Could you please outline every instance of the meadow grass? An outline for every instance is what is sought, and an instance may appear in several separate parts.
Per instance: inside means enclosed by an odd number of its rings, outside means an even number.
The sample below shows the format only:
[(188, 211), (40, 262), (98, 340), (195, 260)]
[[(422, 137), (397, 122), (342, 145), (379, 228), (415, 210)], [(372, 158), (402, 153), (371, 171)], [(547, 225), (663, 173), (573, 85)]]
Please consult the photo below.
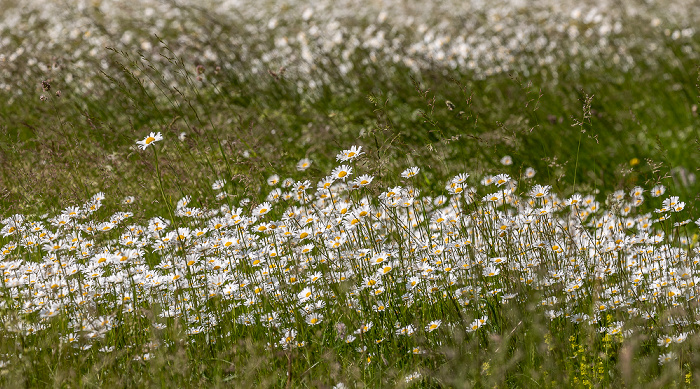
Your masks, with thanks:
[(680, 0), (663, 8), (632, 1), (623, 8), (550, 2), (530, 6), (504, 1), (487, 6), (460, 2), (435, 4), (320, 2), (311, 7), (275, 2), (76, 2), (74, 7), (4, 1), (6, 20), (0, 25), (2, 120), (0, 209), (1, 219), (0, 384), (4, 387), (412, 387), (695, 387), (698, 383), (698, 225), (700, 142), (697, 127), (698, 41), (694, 28), (697, 10)]

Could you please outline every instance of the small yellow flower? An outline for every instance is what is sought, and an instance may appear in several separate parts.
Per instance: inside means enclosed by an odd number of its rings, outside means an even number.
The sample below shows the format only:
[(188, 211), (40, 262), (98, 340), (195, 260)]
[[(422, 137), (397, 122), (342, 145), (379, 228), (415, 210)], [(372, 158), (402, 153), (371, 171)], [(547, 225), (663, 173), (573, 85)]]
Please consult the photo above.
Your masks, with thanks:
[(630, 163), (630, 166), (635, 166), (639, 164), (640, 162), (640, 160), (639, 159), (635, 157), (636, 158), (632, 158), (629, 163)]

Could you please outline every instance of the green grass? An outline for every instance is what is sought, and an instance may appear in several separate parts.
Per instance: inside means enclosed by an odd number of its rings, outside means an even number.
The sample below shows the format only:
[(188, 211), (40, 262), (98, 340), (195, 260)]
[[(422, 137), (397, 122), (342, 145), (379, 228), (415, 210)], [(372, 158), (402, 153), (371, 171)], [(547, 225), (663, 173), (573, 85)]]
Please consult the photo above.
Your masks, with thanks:
[[(696, 387), (699, 374), (696, 289), (698, 228), (674, 223), (698, 218), (700, 147), (697, 116), (700, 42), (696, 35), (671, 35), (685, 26), (680, 15), (637, 4), (640, 14), (614, 15), (625, 27), (599, 41), (597, 32), (571, 40), (562, 32), (546, 30), (557, 49), (537, 49), (534, 41), (510, 51), (516, 60), (506, 72), (485, 65), (452, 67), (448, 62), (415, 54), (416, 68), (391, 57), (413, 58), (408, 46), (391, 47), (390, 41), (421, 42), (429, 33), (401, 23), (407, 13), (432, 27), (444, 19), (454, 41), (464, 28), (484, 40), (510, 35), (473, 26), (497, 24), (485, 10), (445, 12), (436, 6), (429, 15), (403, 9), (378, 22), (371, 6), (344, 20), (344, 42), (325, 48), (332, 32), (311, 34), (310, 25), (329, 26), (337, 10), (325, 10), (304, 21), (298, 5), (279, 6), (272, 2), (231, 14), (189, 5), (164, 4), (154, 16), (142, 16), (138, 7), (105, 13), (99, 4), (55, 15), (79, 32), (53, 41), (41, 30), (52, 22), (39, 8), (6, 2), (0, 7), (19, 14), (21, 25), (2, 24), (0, 35), (6, 48), (0, 91), (0, 214), (5, 228), (16, 213), (43, 224), (61, 240), (74, 233), (95, 245), (84, 255), (62, 246), (53, 259), (48, 248), (27, 244), (29, 238), (41, 239), (28, 223), (0, 238), (4, 276), (0, 296), (0, 387), (330, 387), (342, 382), (348, 387)], [(172, 220), (167, 232), (183, 227), (195, 230), (215, 221), (209, 212), (240, 208), (249, 216), (273, 188), (265, 182), (273, 174), (296, 181), (310, 180), (312, 187), (337, 166), (336, 153), (357, 144), (365, 154), (350, 162), (353, 179), (364, 173), (375, 177), (372, 184), (355, 192), (334, 185), (333, 200), (347, 200), (354, 211), (364, 202), (388, 217), (369, 217), (356, 229), (340, 224), (306, 240), (253, 231), (261, 224), (207, 230), (205, 239), (254, 237), (234, 251), (206, 251), (189, 266), (186, 254), (195, 254), (194, 237), (158, 252), (155, 234), (140, 234), (144, 252), (127, 263), (95, 263), (102, 250), (122, 254), (128, 245), (119, 238), (133, 226), (146, 230), (155, 216)], [(560, 205), (532, 226), (498, 230), (500, 220), (521, 215), (534, 183), (553, 186), (547, 201), (560, 204), (575, 193), (596, 197), (584, 216)], [(272, 201), (273, 210), (260, 220), (300, 231), (303, 215), (287, 220), (282, 215), (296, 207), (327, 222), (346, 217), (327, 200), (329, 220), (319, 216), (321, 210), (294, 199)], [(377, 286), (360, 287), (376, 268), (356, 256), (364, 248), (372, 255), (391, 251), (394, 269), (382, 278), (385, 289), (377, 298)], [(481, 197), (500, 191), (479, 183), (485, 175), (506, 173), (519, 183), (508, 202), (492, 203)], [(313, 54), (313, 67), (276, 46), (277, 30), (297, 40), (304, 30)], [(319, 325), (310, 325), (297, 295), (308, 285), (317, 285), (326, 306), (309, 310), (324, 315)], [(105, 196), (95, 212), (83, 211), (65, 227), (51, 226), (51, 219), (100, 192)], [(671, 194), (687, 204), (682, 213), (666, 212), (671, 219), (641, 228)], [(551, 21), (537, 16), (541, 8), (514, 8), (512, 20), (531, 20), (542, 29), (566, 15), (551, 10)], [(245, 279), (245, 296), (234, 298), (204, 281), (217, 274), (227, 278), (225, 286)], [(612, 193), (643, 186), (645, 202), (627, 214), (621, 210), (634, 196), (615, 201)], [(416, 202), (408, 208), (388, 206), (386, 191), (398, 185), (420, 191), (401, 195)], [(146, 287), (134, 271), (184, 279), (164, 289)], [(369, 27), (385, 33), (384, 51), (368, 46), (351, 47), (351, 35), (370, 41)], [(415, 246), (427, 242), (432, 250), (444, 240), (472, 242), (437, 255), (427, 255)], [(89, 233), (85, 228), (115, 218), (121, 210), (132, 213), (109, 232)], [(178, 200), (191, 195), (190, 207), (207, 215), (199, 218), (176, 216)], [(468, 171), (465, 193), (448, 193), (451, 178)], [(430, 223), (437, 210), (459, 210), (454, 223)], [(275, 313), (274, 325), (240, 323), (243, 317)], [(606, 213), (618, 222), (637, 217), (636, 226), (602, 229)], [(410, 303), (404, 301), (412, 275), (435, 290), (418, 288)], [(135, 143), (152, 131), (165, 138), (140, 151)], [(488, 260), (506, 258), (496, 277), (484, 274)], [(4, 286), (25, 274), (37, 274), (36, 285)], [(610, 242), (664, 232), (657, 242)], [(108, 318), (113, 324), (80, 326), (79, 318)], [(349, 344), (344, 340), (366, 322), (373, 327)], [(61, 303), (56, 316), (48, 314), (37, 303)], [(413, 336), (396, 335), (396, 324), (416, 327)], [(582, 31), (598, 31), (596, 23), (571, 20)], [(402, 178), (399, 173), (412, 165), (422, 169), (414, 178)], [(686, 334), (689, 338), (663, 346), (658, 339)], [(649, 190), (662, 183), (667, 189), (663, 197), (650, 197)], [(259, 255), (267, 258), (268, 276), (252, 261)], [(430, 205), (440, 194), (460, 206)], [(304, 157), (314, 161), (308, 170), (298, 171), (295, 164)], [(278, 343), (292, 329), (298, 332), (291, 346)], [(418, 268), (423, 263), (435, 267), (435, 280)], [(209, 268), (208, 259), (221, 260), (226, 271)], [(300, 251), (304, 243), (312, 244), (314, 261)], [(470, 331), (474, 319), (488, 317), (484, 327)], [(338, 248), (328, 246), (335, 233), (344, 237)], [(468, 268), (451, 273), (440, 269), (466, 263)], [(331, 282), (341, 269), (350, 275), (346, 281)], [(435, 332), (424, 329), (432, 320), (443, 320)], [(513, 264), (526, 259), (538, 262), (528, 269)], [(278, 29), (265, 29), (271, 15), (278, 19)], [(318, 271), (323, 276), (320, 285), (306, 279)], [(589, 315), (581, 324), (570, 320), (576, 313)], [(522, 177), (529, 166), (537, 172), (532, 180)], [(676, 358), (661, 364), (658, 357), (669, 352)], [(661, 27), (651, 27), (649, 18), (662, 17)], [(163, 315), (172, 305), (181, 308), (180, 314)], [(226, 180), (223, 190), (211, 188), (216, 180)], [(135, 196), (135, 205), (121, 204), (124, 197)], [(119, 274), (126, 279), (114, 284), (106, 280)], [(674, 286), (683, 292), (678, 297), (666, 294)], [(267, 279), (274, 287), (258, 294)], [(88, 285), (96, 268), (103, 274)], [(614, 303), (619, 292), (627, 303)], [(508, 154), (513, 165), (499, 162)], [(561, 312), (551, 320), (545, 311)], [(537, 62), (554, 54), (552, 63)]]

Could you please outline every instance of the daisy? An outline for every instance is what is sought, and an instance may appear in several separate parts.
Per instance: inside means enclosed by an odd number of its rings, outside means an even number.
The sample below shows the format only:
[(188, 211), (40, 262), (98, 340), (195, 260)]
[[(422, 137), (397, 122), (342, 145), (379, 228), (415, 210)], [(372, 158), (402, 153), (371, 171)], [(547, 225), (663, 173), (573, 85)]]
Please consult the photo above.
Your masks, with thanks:
[(578, 313), (577, 314), (571, 315), (569, 319), (570, 319), (572, 323), (579, 324), (585, 322), (590, 317), (586, 314)]
[(267, 181), (268, 185), (273, 186), (279, 183), (280, 179), (278, 175), (276, 174), (274, 174), (267, 178)]
[(500, 160), (501, 164), (506, 165), (504, 166), (512, 165), (513, 161), (511, 156), (507, 155)]
[(410, 178), (416, 175), (420, 170), (420, 168), (416, 167), (411, 167), (405, 170), (401, 173), (401, 177), (406, 178)]
[(322, 321), (323, 317), (321, 314), (317, 313), (312, 313), (306, 317), (306, 323), (312, 325), (316, 325), (320, 323)]
[(266, 201), (275, 202), (277, 202), (280, 198), (282, 194), (282, 192), (280, 188), (275, 188), (271, 191), (270, 191), (266, 197)]
[(293, 192), (297, 193), (302, 192), (306, 190), (311, 187), (311, 183), (309, 180), (305, 180), (302, 182), (296, 182), (293, 184), (294, 186)]
[(413, 325), (408, 325), (408, 326), (397, 329), (396, 332), (397, 335), (406, 335), (410, 336), (411, 335), (415, 332), (415, 327), (414, 329)]
[(511, 177), (509, 175), (505, 174), (500, 174), (494, 177), (495, 184), (499, 187), (507, 183), (511, 180)]
[(336, 160), (339, 162), (343, 162), (350, 161), (358, 157), (363, 154), (365, 153), (361, 151), (362, 147), (363, 146), (357, 146), (353, 145), (349, 150), (344, 150), (340, 153), (336, 155)]
[(225, 180), (218, 180), (212, 184), (212, 189), (215, 190), (219, 190), (223, 188), (226, 182)]
[(499, 274), (500, 274), (500, 268), (499, 268), (492, 266), (488, 266), (483, 269), (483, 275), (489, 277), (495, 276)]
[(78, 341), (78, 335), (74, 333), (71, 333), (67, 335), (62, 339), (66, 342), (73, 343)]
[(482, 178), (481, 183), (482, 185), (487, 186), (492, 185), (490, 184), (494, 183), (494, 177), (489, 175), (486, 175)]
[(159, 131), (158, 133), (151, 132), (149, 135), (142, 140), (141, 141), (137, 141), (136, 144), (143, 150), (144, 150), (151, 144), (155, 142), (159, 141), (163, 139), (162, 135)]
[(528, 179), (534, 177), (536, 173), (535, 169), (531, 167), (527, 167), (522, 177)]
[(408, 383), (409, 383), (418, 379), (422, 376), (421, 375), (419, 372), (415, 372), (405, 377), (405, 382)]
[(485, 316), (475, 320), (471, 323), (470, 324), (467, 330), (471, 332), (475, 331), (482, 327), (486, 322), (487, 321), (487, 317)]
[(187, 206), (191, 200), (191, 196), (187, 195), (179, 200), (177, 204), (177, 208), (182, 208)]
[(371, 322), (367, 322), (369, 323), (364, 323), (360, 326), (361, 327), (354, 332), (357, 334), (363, 334), (367, 332), (373, 327), (373, 323)]
[(444, 204), (446, 202), (447, 198), (446, 196), (442, 195), (440, 195), (434, 199), (433, 204), (436, 206), (440, 206)]
[(575, 194), (565, 201), (565, 205), (576, 206), (584, 200), (580, 194)]
[(391, 264), (386, 264), (378, 270), (378, 274), (383, 275), (384, 275), (388, 273), (393, 269), (393, 265)]
[(551, 186), (547, 185), (543, 186), (538, 184), (531, 189), (530, 196), (536, 198), (540, 198), (546, 196), (551, 188)]
[(288, 188), (294, 185), (295, 181), (291, 178), (287, 178), (282, 182), (282, 186), (285, 188)]
[(464, 189), (465, 188), (461, 185), (453, 183), (449, 183), (446, 187), (445, 189), (451, 194), (457, 194), (461, 193)]
[(644, 189), (638, 186), (634, 188), (633, 189), (630, 193), (630, 196), (635, 197), (640, 197), (644, 193)]
[(431, 332), (435, 330), (440, 327), (441, 323), (441, 320), (434, 320), (436, 321), (432, 321), (426, 326), (425, 330), (429, 332)]
[(664, 186), (659, 184), (659, 185), (654, 186), (651, 191), (652, 196), (654, 197), (658, 197), (664, 194), (665, 192), (665, 188)]
[(685, 332), (680, 334), (679, 335), (674, 337), (673, 339), (675, 343), (681, 343), (685, 341), (686, 340), (689, 333)]
[(507, 258), (505, 257), (496, 257), (491, 259), (494, 264), (499, 264), (503, 263), (507, 261)]
[(80, 215), (80, 208), (75, 206), (71, 206), (73, 207), (69, 207), (62, 212), (62, 215), (67, 217), (70, 218), (78, 218)]
[(668, 353), (659, 355), (658, 359), (659, 363), (659, 365), (662, 365), (675, 359), (676, 359), (676, 356), (674, 352), (670, 352)]
[(329, 190), (332, 185), (336, 177), (332, 176), (328, 176), (320, 180), (317, 184), (317, 189), (320, 190)]
[(503, 196), (502, 192), (497, 192), (484, 196), (482, 199), (482, 201), (487, 202), (495, 202), (500, 200), (504, 197)]
[(307, 158), (303, 158), (297, 163), (297, 167), (296, 165), (298, 171), (304, 171), (309, 168), (312, 163), (312, 161), (311, 160)]
[(295, 235), (300, 240), (306, 239), (308, 237), (312, 234), (312, 232), (311, 228), (304, 228), (299, 230), (298, 230)]
[(352, 174), (352, 168), (346, 165), (342, 165), (337, 167), (332, 171), (331, 176), (336, 179), (340, 179), (345, 180), (346, 177)]
[(379, 264), (385, 261), (388, 257), (387, 253), (381, 252), (380, 253), (374, 254), (371, 259), (370, 262), (373, 264)]
[(357, 178), (354, 182), (356, 184), (361, 187), (364, 187), (368, 185), (373, 181), (374, 177), (370, 175), (365, 174), (358, 177)]
[(313, 297), (312, 290), (308, 287), (307, 287), (297, 294), (300, 303), (303, 303), (307, 301)]
[(264, 202), (256, 207), (253, 211), (253, 215), (256, 216), (260, 216), (264, 215), (270, 211), (271, 209), (271, 204), (268, 202)]

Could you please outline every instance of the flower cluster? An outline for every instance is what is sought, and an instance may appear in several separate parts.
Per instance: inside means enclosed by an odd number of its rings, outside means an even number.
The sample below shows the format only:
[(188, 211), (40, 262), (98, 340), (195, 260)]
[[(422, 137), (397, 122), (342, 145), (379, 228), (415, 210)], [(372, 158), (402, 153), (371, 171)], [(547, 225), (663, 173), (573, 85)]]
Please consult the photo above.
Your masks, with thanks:
[[(112, 65), (105, 47), (129, 53), (136, 53), (153, 64), (168, 63), (158, 52), (158, 37), (170, 37), (178, 43), (172, 54), (180, 58), (200, 58), (201, 64), (192, 69), (193, 78), (204, 83), (223, 69), (235, 69), (240, 77), (257, 77), (273, 69), (296, 69), (284, 75), (288, 78), (295, 77), (304, 88), (333, 87), (336, 74), (347, 77), (360, 68), (373, 64), (388, 68), (407, 67), (417, 72), (437, 66), (454, 71), (467, 72), (480, 79), (496, 74), (531, 74), (538, 72), (557, 80), (561, 64), (575, 63), (571, 71), (581, 72), (614, 64), (625, 71), (634, 71), (637, 64), (660, 68), (666, 62), (656, 59), (672, 57), (678, 51), (668, 46), (668, 40), (682, 43), (684, 55), (697, 56), (688, 42), (694, 37), (700, 11), (679, 0), (665, 2), (663, 9), (649, 2), (637, 2), (620, 7), (608, 3), (586, 4), (572, 0), (528, 2), (501, 0), (487, 2), (465, 2), (456, 0), (425, 2), (407, 7), (401, 1), (355, 2), (317, 1), (312, 4), (271, 1), (262, 6), (257, 1), (189, 0), (175, 4), (153, 0), (143, 0), (133, 7), (124, 7), (120, 0), (107, 0), (99, 2), (99, 13), (111, 17), (96, 24), (79, 0), (60, 3), (31, 0), (22, 2), (20, 7), (6, 7), (0, 29), (6, 48), (1, 58), (7, 72), (0, 73), (0, 90), (23, 90), (50, 71), (55, 84), (66, 85), (77, 92), (85, 94), (95, 93), (96, 83), (86, 75), (94, 73), (95, 62), (109, 74), (119, 73)], [(223, 26), (247, 26), (238, 33), (211, 41), (205, 25), (182, 15), (195, 10)], [(164, 80), (179, 80), (175, 70), (164, 69)], [(226, 56), (226, 47), (238, 47), (236, 56)], [(511, 157), (503, 157), (502, 164), (509, 165)], [(147, 88), (157, 88), (155, 84), (142, 84)], [(48, 23), (52, 25), (51, 29), (42, 28)]]
[[(108, 351), (116, 347), (106, 335), (119, 329), (124, 318), (157, 305), (164, 307), (151, 325), (158, 330), (181, 322), (190, 336), (205, 334), (213, 338), (223, 317), (246, 327), (265, 326), (270, 348), (299, 348), (315, 341), (309, 327), (343, 328), (337, 342), (365, 354), (367, 345), (384, 341), (380, 329), (389, 326), (413, 354), (422, 354), (461, 331), (464, 337), (479, 331), (491, 331), (492, 303), (527, 302), (536, 290), (541, 314), (551, 320), (593, 326), (610, 335), (628, 336), (635, 331), (681, 331), (656, 335), (661, 348), (680, 343), (695, 333), (694, 310), (672, 320), (667, 327), (625, 328), (627, 318), (657, 319), (666, 307), (680, 307), (698, 298), (700, 250), (691, 247), (685, 232), (691, 221), (670, 220), (682, 211), (682, 203), (675, 195), (664, 200), (658, 217), (650, 213), (634, 213), (643, 202), (644, 189), (614, 192), (608, 199), (608, 211), (592, 195), (574, 194), (564, 199), (551, 192), (551, 187), (536, 184), (521, 190), (517, 181), (503, 173), (470, 181), (466, 172), (447, 181), (447, 194), (429, 195), (411, 186), (388, 187), (377, 195), (367, 189), (374, 177), (366, 175), (348, 183), (353, 168), (341, 164), (314, 186), (309, 180), (281, 180), (275, 175), (266, 180), (272, 187), (264, 202), (255, 205), (242, 198), (236, 206), (222, 205), (213, 209), (193, 207), (190, 195), (177, 202), (174, 221), (158, 215), (138, 224), (130, 212), (117, 212), (105, 219), (95, 217), (105, 197), (100, 192), (80, 207), (69, 207), (53, 217), (33, 218), (18, 214), (3, 219), (0, 234), (7, 239), (1, 254), (3, 309), (12, 310), (20, 319), (9, 328), (24, 335), (40, 333), (58, 323), (53, 319), (62, 314), (69, 322), (61, 342)], [(360, 154), (359, 147), (341, 153), (343, 163)], [(219, 179), (211, 187), (222, 192), (226, 182)], [(431, 342), (418, 344), (414, 334), (420, 333)], [(659, 357), (662, 364), (672, 359), (672, 352)], [(401, 174), (405, 177), (419, 170), (414, 167)], [(613, 316), (621, 319), (609, 325), (606, 318)], [(127, 197), (122, 204), (134, 204), (134, 197)]]

